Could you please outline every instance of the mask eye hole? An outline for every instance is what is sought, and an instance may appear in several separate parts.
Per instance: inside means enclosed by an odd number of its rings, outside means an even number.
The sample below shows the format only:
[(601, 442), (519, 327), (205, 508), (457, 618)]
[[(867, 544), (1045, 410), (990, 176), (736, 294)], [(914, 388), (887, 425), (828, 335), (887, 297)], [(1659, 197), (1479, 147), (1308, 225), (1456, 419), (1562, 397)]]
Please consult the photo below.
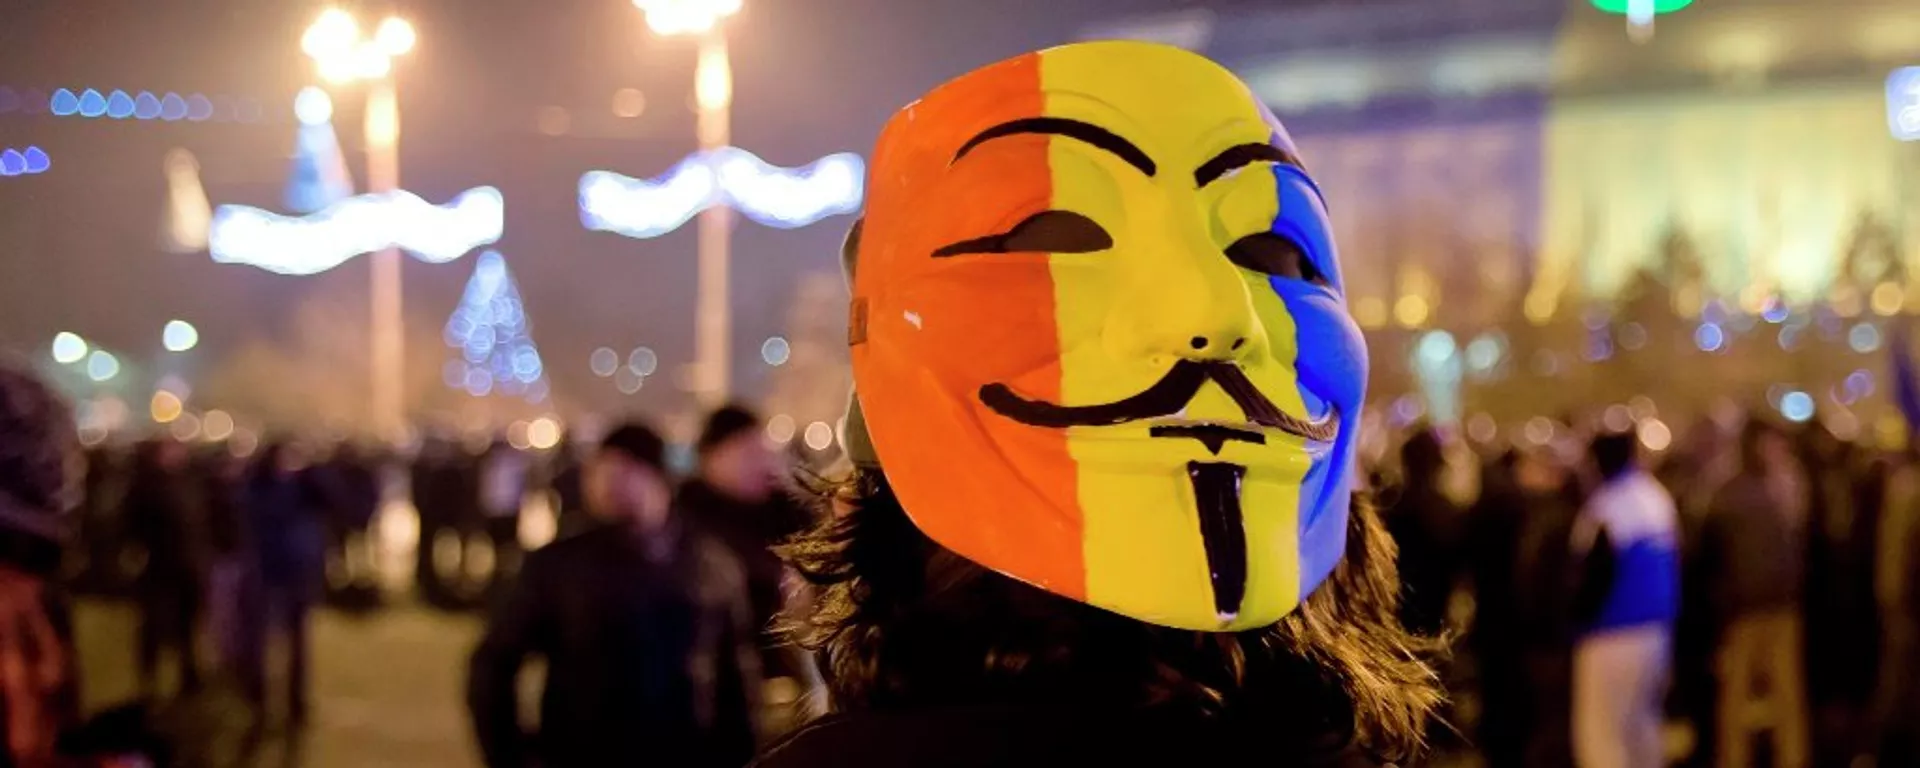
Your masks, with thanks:
[(1321, 286), (1329, 285), (1328, 280), (1297, 243), (1290, 238), (1271, 232), (1262, 232), (1246, 236), (1236, 241), (1225, 249), (1226, 256), (1236, 265), (1249, 270), (1271, 276), (1299, 280)]
[(936, 250), (932, 256), (939, 258), (970, 254), (1038, 253), (1092, 253), (1111, 249), (1114, 244), (1111, 235), (1090, 217), (1072, 211), (1050, 210), (1028, 217), (1004, 233), (955, 243)]

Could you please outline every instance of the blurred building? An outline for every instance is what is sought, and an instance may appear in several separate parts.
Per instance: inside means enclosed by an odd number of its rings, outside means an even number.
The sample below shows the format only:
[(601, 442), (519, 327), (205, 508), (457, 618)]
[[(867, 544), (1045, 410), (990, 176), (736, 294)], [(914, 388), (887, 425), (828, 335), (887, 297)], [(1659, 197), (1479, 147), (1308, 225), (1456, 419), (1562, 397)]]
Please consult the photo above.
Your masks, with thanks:
[[(1330, 201), (1355, 315), (1376, 339), (1376, 394), (1414, 392), (1415, 349), (1464, 355), (1473, 380), (1470, 340), (1488, 339), (1483, 381), (1507, 380), (1482, 387), (1479, 406), (1509, 419), (1576, 402), (1601, 404), (1660, 389), (1663, 402), (1691, 412), (1728, 393), (1825, 392), (1879, 344), (1848, 344), (1851, 317), (1920, 309), (1920, 286), (1909, 282), (1920, 247), (1920, 143), (1900, 143), (1888, 129), (1888, 77), (1899, 67), (1920, 65), (1920, 4), (1882, 0), (1703, 0), (1657, 19), (1651, 40), (1631, 41), (1623, 17), (1598, 11), (1586, 0), (1292, 0), (1280, 3), (1216, 2), (1165, 15), (1121, 19), (1082, 30), (1084, 38), (1150, 38), (1204, 52), (1238, 71), (1287, 124)], [(1776, 296), (1799, 308), (1783, 329), (1749, 319)], [(1701, 309), (1715, 298), (1750, 316), (1707, 331)], [(1680, 359), (1700, 381), (1724, 383), (1719, 392), (1690, 392), (1672, 380)], [(1425, 347), (1418, 344), (1429, 327), (1459, 334)]]
[[(1659, 19), (1651, 41), (1629, 41), (1622, 17), (1599, 12), (1583, 0), (1329, 0), (1272, 4), (1227, 4), (1091, 27), (1086, 37), (1147, 37), (1199, 49), (1236, 69), (1287, 123), (1331, 199), (1357, 316), (1368, 326), (1476, 325), (1495, 320), (1532, 295), (1529, 315), (1545, 316), (1569, 298), (1615, 299), (1642, 268), (1690, 282), (1706, 296), (1779, 291), (1792, 302), (1826, 298), (1837, 285), (1908, 272), (1855, 257), (1861, 274), (1840, 279), (1854, 247), (1892, 248), (1904, 263), (1920, 255), (1919, 145), (1902, 145), (1888, 133), (1886, 83), (1892, 69), (1920, 64), (1920, 5), (1882, 0), (1703, 0)], [(1676, 264), (1671, 252), (1683, 242), (1699, 265)]]

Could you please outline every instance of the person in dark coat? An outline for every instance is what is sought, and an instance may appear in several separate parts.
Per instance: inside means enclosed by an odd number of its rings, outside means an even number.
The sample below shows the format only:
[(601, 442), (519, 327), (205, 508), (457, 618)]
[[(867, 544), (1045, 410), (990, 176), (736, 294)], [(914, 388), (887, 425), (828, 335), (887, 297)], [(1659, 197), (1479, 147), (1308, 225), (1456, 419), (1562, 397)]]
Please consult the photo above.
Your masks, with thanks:
[(77, 500), (79, 447), (70, 410), (48, 385), (9, 360), (0, 357), (0, 766), (64, 765), (56, 754), (60, 732), (76, 724), (79, 700), (69, 606), (64, 594), (51, 578), (60, 566), (67, 513)]
[(1434, 645), (1401, 627), (1391, 541), (1367, 501), (1357, 463), (1368, 351), (1349, 313), (1323, 201), (1281, 125), (1230, 71), (1187, 50), (1138, 41), (1067, 44), (990, 65), (937, 88), (886, 123), (873, 156), (866, 212), (842, 248), (852, 292), (849, 331), (855, 393), (837, 441), (851, 467), (818, 489), (832, 519), (782, 548), (815, 593), (800, 639), (825, 658), (829, 711), (762, 754), (760, 768), (1167, 765), (1367, 766), (1414, 758), (1440, 694), (1422, 656)]
[(583, 485), (583, 463), (580, 456), (580, 449), (573, 442), (572, 435), (562, 437), (550, 458), (546, 474), (547, 484), (557, 518), (557, 537), (564, 538), (591, 527), (591, 517), (586, 508)]
[[(529, 555), (519, 576), (497, 607), (471, 660), (467, 696), (473, 727), (487, 765), (492, 768), (596, 766), (628, 764), (675, 767), (741, 766), (755, 749), (758, 665), (744, 575), (725, 547), (690, 530), (672, 511), (661, 438), (645, 426), (627, 425), (609, 434), (586, 468), (588, 507), (599, 520), (599, 527), (555, 542)], [(518, 711), (516, 678), (529, 656), (543, 657), (546, 667), (537, 734), (528, 734)]]
[(124, 503), (131, 537), (147, 554), (137, 590), (141, 614), (137, 654), (141, 692), (150, 698), (158, 694), (158, 666), (162, 652), (172, 653), (177, 660), (180, 690), (185, 694), (195, 693), (200, 687), (200, 665), (196, 652), (205, 594), (214, 556), (212, 539), (199, 486), (190, 470), (186, 447), (168, 438), (157, 438), (141, 444), (137, 450), (133, 477)]
[(349, 442), (339, 445), (324, 466), (328, 503), (325, 521), (329, 557), (338, 564), (338, 579), (330, 579), (327, 587), (347, 605), (362, 606), (375, 592), (372, 573), (371, 552), (368, 548), (368, 532), (380, 505), (382, 493), (378, 457)]
[(730, 405), (712, 413), (696, 444), (696, 475), (681, 486), (674, 500), (680, 517), (725, 545), (745, 567), (754, 626), (762, 632), (763, 663), (768, 676), (795, 676), (798, 659), (789, 659), (770, 632), (782, 606), (782, 583), (786, 568), (772, 548), (808, 527), (810, 514), (782, 488), (783, 464), (779, 455), (767, 444), (759, 415), (742, 406)]
[(1577, 509), (1565, 499), (1566, 472), (1545, 449), (1514, 449), (1501, 456), (1473, 511), (1467, 547), (1477, 606), (1469, 644), (1476, 658), (1482, 696), (1479, 744), (1490, 768), (1565, 766), (1572, 761), (1569, 689), (1574, 622), (1571, 609), (1582, 569), (1568, 551)]
[(247, 549), (251, 557), (251, 571), (242, 610), (247, 636), (240, 649), (239, 674), (246, 695), (264, 717), (268, 705), (266, 651), (269, 638), (276, 628), (287, 637), (286, 720), (294, 728), (306, 725), (311, 711), (308, 693), (310, 648), (309, 613), (322, 594), (324, 579), (326, 492), (300, 448), (291, 444), (273, 444), (262, 450), (245, 489)]
[(1443, 443), (1433, 430), (1423, 427), (1412, 434), (1400, 449), (1403, 479), (1397, 496), (1384, 512), (1387, 527), (1399, 550), (1398, 564), (1402, 581), (1402, 618), (1408, 629), (1420, 635), (1437, 636), (1446, 628), (1448, 610), (1456, 579), (1458, 534), (1464, 517), (1458, 505), (1448, 497), (1441, 486), (1446, 463)]

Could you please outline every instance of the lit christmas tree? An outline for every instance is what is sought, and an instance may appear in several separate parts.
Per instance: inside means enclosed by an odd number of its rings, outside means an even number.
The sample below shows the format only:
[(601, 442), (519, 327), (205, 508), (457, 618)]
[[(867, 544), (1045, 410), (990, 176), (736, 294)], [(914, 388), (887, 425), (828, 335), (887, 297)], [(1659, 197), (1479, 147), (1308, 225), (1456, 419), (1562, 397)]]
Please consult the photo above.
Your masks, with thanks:
[(499, 252), (488, 251), (480, 255), (474, 274), (466, 286), (460, 305), (449, 319), (445, 332), (445, 342), (460, 354), (446, 364), (444, 375), (447, 384), (480, 398), (494, 392), (523, 398), (532, 403), (542, 403), (549, 394), (541, 358), (530, 335), (530, 326), (515, 282)]
[(305, 214), (317, 212), (352, 195), (352, 184), (331, 120), (333, 103), (324, 91), (313, 86), (302, 90), (296, 99), (295, 112), (299, 124), (289, 180), (284, 196), (285, 208), (295, 213)]

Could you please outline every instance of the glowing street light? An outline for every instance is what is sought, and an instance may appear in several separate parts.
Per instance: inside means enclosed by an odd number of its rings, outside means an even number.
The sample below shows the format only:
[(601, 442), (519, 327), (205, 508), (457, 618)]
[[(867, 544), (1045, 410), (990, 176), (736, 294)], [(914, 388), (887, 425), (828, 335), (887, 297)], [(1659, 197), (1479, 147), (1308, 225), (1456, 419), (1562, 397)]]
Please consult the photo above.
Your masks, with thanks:
[[(362, 34), (360, 23), (349, 13), (336, 7), (323, 12), (302, 34), (301, 49), (314, 60), (320, 77), (333, 84), (362, 81), (368, 85), (365, 127), (368, 165), (367, 192), (377, 195), (391, 193), (399, 188), (397, 145), (400, 131), (397, 98), (392, 73), (394, 59), (409, 52), (418, 40), (411, 24), (395, 16), (383, 19), (370, 37)], [(386, 247), (371, 259), (373, 411), (375, 428), (385, 440), (400, 441), (405, 429), (404, 405), (401, 394), (404, 371), (402, 324), (402, 264), (397, 247)], [(324, 111), (317, 101), (310, 98), (302, 120)]]
[(741, 0), (634, 0), (634, 5), (644, 12), (650, 29), (661, 35), (692, 34), (704, 34), (714, 31), (723, 19), (739, 12), (742, 6)]
[[(710, 157), (729, 145), (732, 76), (723, 21), (741, 10), (741, 0), (634, 0), (651, 30), (660, 35), (698, 35), (700, 43), (695, 76), (695, 92), (698, 109), (697, 130), (700, 152)], [(698, 281), (695, 326), (696, 360), (694, 386), (696, 396), (706, 407), (716, 407), (727, 399), (730, 322), (728, 311), (731, 210), (724, 206), (709, 206), (699, 212)]]

